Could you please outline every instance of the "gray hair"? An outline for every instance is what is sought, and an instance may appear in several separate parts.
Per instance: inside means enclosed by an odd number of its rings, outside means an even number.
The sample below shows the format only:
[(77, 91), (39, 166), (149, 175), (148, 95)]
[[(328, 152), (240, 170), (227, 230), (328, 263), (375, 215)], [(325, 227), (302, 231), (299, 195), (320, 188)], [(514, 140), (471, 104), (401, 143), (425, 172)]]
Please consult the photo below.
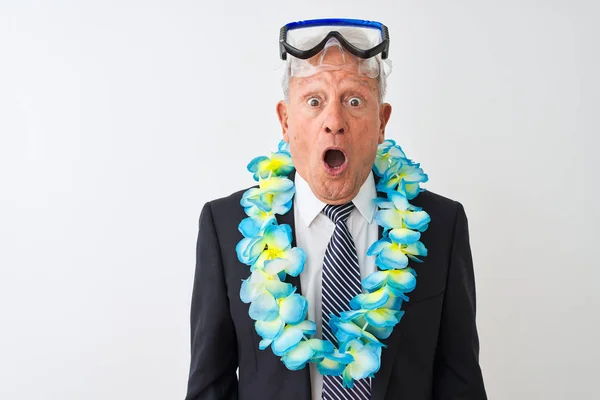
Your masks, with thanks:
[[(359, 29), (345, 28), (337, 29), (344, 37), (347, 40), (359, 48), (367, 48), (371, 46), (369, 39), (365, 33)], [(380, 72), (377, 77), (379, 97), (380, 104), (382, 103), (385, 97), (387, 81), (386, 80), (389, 71), (385, 71), (384, 67), (384, 63), (380, 54), (374, 57)], [(294, 57), (288, 54), (285, 64), (281, 83), (285, 101), (289, 103), (289, 93), (290, 81), (292, 74), (292, 63)], [(318, 36), (316, 35), (300, 43), (294, 44), (296, 47), (307, 48), (311, 48), (318, 44), (323, 36)], [(356, 57), (355, 56), (348, 53), (352, 57)]]

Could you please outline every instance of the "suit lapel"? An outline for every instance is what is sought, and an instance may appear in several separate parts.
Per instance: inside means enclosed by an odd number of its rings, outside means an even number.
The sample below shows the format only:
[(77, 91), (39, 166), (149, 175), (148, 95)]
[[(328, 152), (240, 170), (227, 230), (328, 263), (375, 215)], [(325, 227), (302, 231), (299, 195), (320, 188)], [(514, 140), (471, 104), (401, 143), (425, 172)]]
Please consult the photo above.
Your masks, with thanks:
[[(388, 338), (380, 341), (386, 345), (382, 350), (381, 363), (379, 371), (375, 375), (372, 382), (372, 400), (383, 400), (387, 391), (388, 382), (389, 382), (395, 358), (394, 356), (396, 353), (399, 342), (399, 334), (401, 329), (402, 321), (396, 327)], [(383, 227), (378, 225), (379, 239), (383, 238)], [(378, 191), (377, 193), (378, 197), (386, 198), (386, 194)], [(374, 174), (375, 184), (377, 184), (380, 178)]]
[[(276, 218), (279, 225), (288, 224), (292, 229), (292, 239), (291, 246), (296, 247), (296, 238), (295, 233), (296, 231), (294, 214), (295, 210), (292, 202), (292, 206), (286, 214), (282, 215), (276, 215)], [(310, 399), (311, 387), (311, 382), (310, 377), (309, 368), (307, 365), (302, 371), (293, 371), (295, 376), (299, 376), (302, 381), (300, 385), (304, 386), (303, 392), (308, 393)], [(302, 292), (300, 276), (294, 277), (287, 274), (285, 282), (289, 283), (297, 288), (297, 293), (302, 295)], [(294, 181), (296, 172), (294, 169), (288, 177), (290, 180)], [(278, 360), (282, 368), (285, 368), (284, 364)], [(294, 398), (294, 394), (290, 394), (290, 398)]]
[[(295, 224), (294, 209), (293, 202), (290, 210), (286, 214), (282, 215), (276, 215), (276, 218), (279, 225), (288, 224), (292, 229), (292, 247), (296, 247), (296, 238), (295, 234), (296, 230)], [(291, 284), (297, 288), (297, 293), (302, 295), (302, 291), (301, 284), (299, 276), (295, 277), (288, 275), (285, 281)], [(291, 174), (287, 177), (294, 182), (296, 170), (295, 170), (290, 173)]]

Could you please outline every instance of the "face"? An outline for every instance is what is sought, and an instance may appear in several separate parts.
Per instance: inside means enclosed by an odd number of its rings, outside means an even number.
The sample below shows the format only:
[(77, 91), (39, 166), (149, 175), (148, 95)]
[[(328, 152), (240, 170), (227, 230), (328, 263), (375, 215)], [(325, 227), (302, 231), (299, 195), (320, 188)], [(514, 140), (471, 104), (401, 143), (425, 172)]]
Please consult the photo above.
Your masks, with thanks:
[[(388, 103), (380, 104), (377, 79), (359, 75), (357, 65), (358, 59), (334, 69), (324, 69), (309, 77), (294, 77), (290, 79), (289, 98), (287, 102), (280, 101), (277, 105), (277, 112), (283, 131), (283, 139), (290, 144), (290, 150), (296, 171), (306, 180), (316, 197), (327, 204), (343, 204), (350, 201), (356, 196), (371, 170), (375, 159), (378, 144), (383, 143), (385, 128), (391, 114), (391, 107)], [(326, 57), (341, 57), (341, 52), (327, 52)], [(326, 60), (335, 65), (336, 59)]]

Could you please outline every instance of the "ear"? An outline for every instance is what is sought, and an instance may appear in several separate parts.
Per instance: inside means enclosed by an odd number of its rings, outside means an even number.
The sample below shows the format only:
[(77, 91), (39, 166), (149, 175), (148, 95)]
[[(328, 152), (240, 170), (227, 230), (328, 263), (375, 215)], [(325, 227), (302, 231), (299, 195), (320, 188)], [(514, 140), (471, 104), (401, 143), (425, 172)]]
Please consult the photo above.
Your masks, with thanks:
[(392, 106), (388, 103), (383, 103), (380, 107), (379, 119), (380, 119), (379, 135), (378, 142), (380, 145), (385, 139), (385, 129), (391, 115), (392, 110)]
[(283, 140), (289, 143), (288, 128), (288, 121), (287, 104), (282, 100), (277, 103), (276, 110), (283, 134)]

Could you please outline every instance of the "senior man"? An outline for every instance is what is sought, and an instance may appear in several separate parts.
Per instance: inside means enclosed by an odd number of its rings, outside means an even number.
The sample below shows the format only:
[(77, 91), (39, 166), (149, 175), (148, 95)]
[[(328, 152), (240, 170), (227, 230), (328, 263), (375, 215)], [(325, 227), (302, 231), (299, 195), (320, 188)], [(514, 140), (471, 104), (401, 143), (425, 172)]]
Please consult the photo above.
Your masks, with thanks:
[(421, 188), (428, 176), (393, 142), (384, 138), (392, 107), (383, 101), (388, 64), (389, 36), (386, 26), (372, 21), (331, 19), (294, 22), (281, 28), (280, 53), (286, 64), (283, 83), (285, 98), (276, 107), (284, 138), (279, 150), (268, 157), (258, 157), (248, 165), (259, 185), (207, 203), (201, 211), (191, 314), (192, 353), (187, 400), (214, 399), (409, 399), (487, 399), (478, 360), (479, 345), (475, 319), (475, 286), (466, 215), (462, 204)]

